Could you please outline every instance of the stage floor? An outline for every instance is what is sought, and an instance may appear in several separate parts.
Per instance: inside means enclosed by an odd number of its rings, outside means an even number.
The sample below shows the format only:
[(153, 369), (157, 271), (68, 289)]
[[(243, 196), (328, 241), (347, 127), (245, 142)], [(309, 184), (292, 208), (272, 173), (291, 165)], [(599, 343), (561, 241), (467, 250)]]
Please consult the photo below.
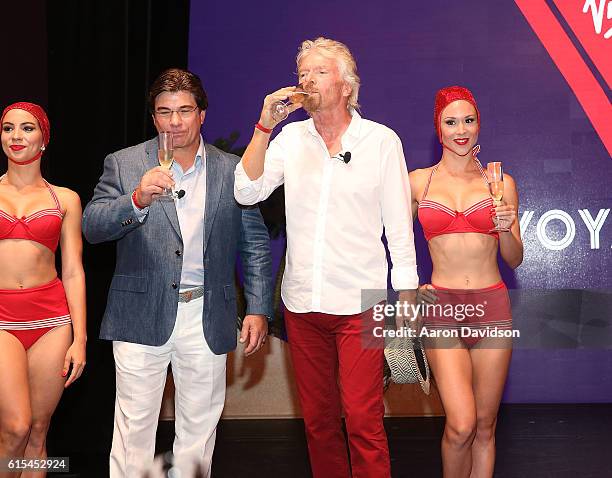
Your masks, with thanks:
[[(498, 420), (496, 478), (563, 478), (567, 477), (596, 478), (612, 477), (612, 404), (594, 405), (503, 405)], [(223, 420), (219, 426), (213, 465), (213, 478), (274, 478), (278, 477), (305, 478), (310, 477), (302, 420)], [(441, 476), (440, 443), (445, 418), (431, 418), (390, 418), (385, 420), (392, 460), (392, 477), (397, 478), (432, 478)], [(71, 473), (48, 476), (95, 478), (108, 476), (107, 453), (111, 443), (101, 443), (100, 451), (80, 452), (77, 442), (71, 445), (68, 440), (60, 446), (49, 443), (50, 456), (71, 456)], [(158, 452), (171, 450), (174, 430), (173, 422), (161, 422), (158, 431)]]

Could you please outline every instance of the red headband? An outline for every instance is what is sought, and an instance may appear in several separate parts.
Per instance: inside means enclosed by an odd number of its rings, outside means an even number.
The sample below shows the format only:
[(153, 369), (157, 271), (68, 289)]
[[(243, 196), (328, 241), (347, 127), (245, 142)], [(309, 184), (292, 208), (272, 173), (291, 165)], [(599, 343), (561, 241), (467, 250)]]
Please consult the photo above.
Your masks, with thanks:
[(475, 100), (471, 92), (467, 88), (459, 86), (451, 86), (440, 89), (437, 93), (436, 92), (434, 114), (434, 123), (440, 142), (442, 143), (441, 131), (440, 127), (441, 115), (444, 109), (451, 103), (458, 100), (464, 100), (473, 105), (476, 111), (477, 120), (480, 127), (480, 114)]
[(42, 107), (36, 104), (27, 102), (17, 102), (6, 107), (3, 112), (0, 121), (1, 124), (9, 110), (20, 109), (28, 112), (34, 116), (37, 120), (41, 129), (43, 138), (43, 146), (45, 147), (49, 144), (50, 136), (50, 124), (47, 115)]

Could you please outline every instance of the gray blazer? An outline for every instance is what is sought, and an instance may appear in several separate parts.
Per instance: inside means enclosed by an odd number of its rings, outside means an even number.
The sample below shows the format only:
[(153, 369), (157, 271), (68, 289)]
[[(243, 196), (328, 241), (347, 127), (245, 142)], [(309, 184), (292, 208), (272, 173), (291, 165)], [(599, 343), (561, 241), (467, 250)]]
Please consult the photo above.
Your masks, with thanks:
[[(175, 323), (181, 274), (183, 245), (176, 209), (173, 202), (154, 201), (144, 222), (140, 223), (133, 212), (131, 194), (146, 171), (158, 165), (156, 138), (109, 155), (104, 161), (104, 172), (83, 215), (83, 234), (90, 243), (117, 241), (117, 258), (99, 338), (158, 346), (164, 344), (170, 337)], [(206, 189), (204, 231), (204, 301), (202, 321), (205, 338), (211, 350), (218, 355), (236, 348), (237, 303), (234, 277), (237, 253), (241, 256), (248, 314), (272, 315), (272, 272), (268, 233), (258, 208), (243, 208), (233, 199), (234, 170), (239, 160), (237, 156), (225, 153), (206, 143)]]

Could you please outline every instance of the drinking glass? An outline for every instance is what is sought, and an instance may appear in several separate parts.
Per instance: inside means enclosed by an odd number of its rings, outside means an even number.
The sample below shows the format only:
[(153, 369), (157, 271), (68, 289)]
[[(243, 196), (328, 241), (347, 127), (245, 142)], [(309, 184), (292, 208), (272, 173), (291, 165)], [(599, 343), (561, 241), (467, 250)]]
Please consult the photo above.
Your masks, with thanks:
[[(160, 132), (158, 138), (158, 160), (161, 167), (169, 171), (173, 162), (173, 132)], [(164, 200), (173, 200), (176, 194), (170, 188), (164, 188), (162, 193), (160, 194), (159, 199)]]
[(278, 122), (285, 120), (289, 114), (288, 108), (291, 104), (302, 103), (311, 93), (305, 91), (301, 85), (298, 85), (296, 90), (293, 93), (286, 101), (278, 101), (274, 102), (271, 106), (273, 119)]
[[(489, 162), (487, 165), (487, 174), (489, 191), (495, 206), (499, 206), (503, 197), (504, 189), (502, 162)], [(510, 230), (506, 220), (500, 218), (494, 217), (493, 220), (495, 227), (488, 232), (507, 232)]]

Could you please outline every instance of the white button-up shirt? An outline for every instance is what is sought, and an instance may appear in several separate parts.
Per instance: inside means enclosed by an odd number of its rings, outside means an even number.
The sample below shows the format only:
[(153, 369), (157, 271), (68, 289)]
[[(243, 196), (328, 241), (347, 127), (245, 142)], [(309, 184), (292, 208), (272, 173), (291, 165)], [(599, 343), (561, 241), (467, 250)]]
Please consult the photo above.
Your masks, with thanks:
[(206, 157), (203, 140), (200, 135), (200, 144), (193, 165), (185, 171), (176, 161), (172, 164), (173, 177), (175, 181), (174, 189), (178, 191), (182, 189), (186, 193), (184, 197), (175, 201), (176, 209), (184, 248), (181, 275), (181, 289), (204, 285), (203, 245), (204, 237), (205, 203), (206, 193)]
[(411, 194), (406, 164), (400, 139), (392, 130), (380, 124), (362, 118), (353, 111), (351, 123), (342, 137), (342, 153), (351, 152), (350, 162), (346, 164), (338, 157), (331, 157), (323, 140), (316, 130), (312, 119), (288, 124), (270, 144), (266, 153), (263, 176), (254, 181), (249, 180), (240, 162), (235, 170), (235, 197), (240, 204), (254, 204), (265, 199), (284, 182), (287, 226), (287, 256), (281, 291), (285, 307), (294, 312), (319, 312), (341, 315), (355, 314), (367, 310), (385, 296), (361, 291), (377, 289), (385, 291), (387, 286), (388, 266), (382, 237), (384, 229), (393, 266), (391, 273), (392, 286), (397, 290), (414, 289), (418, 286), (411, 209)]

